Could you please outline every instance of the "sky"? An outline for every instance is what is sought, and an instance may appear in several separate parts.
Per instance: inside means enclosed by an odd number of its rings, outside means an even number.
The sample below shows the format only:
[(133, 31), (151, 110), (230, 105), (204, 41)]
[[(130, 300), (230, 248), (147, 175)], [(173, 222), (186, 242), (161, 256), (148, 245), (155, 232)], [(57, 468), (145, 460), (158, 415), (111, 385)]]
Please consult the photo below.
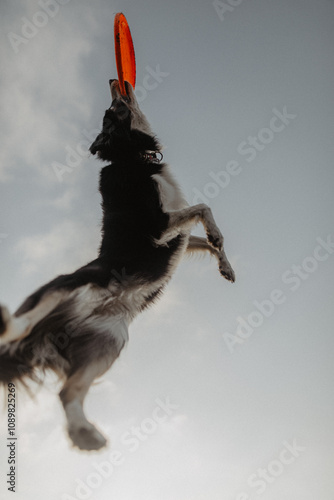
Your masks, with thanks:
[[(130, 341), (111, 370), (91, 390), (86, 401), (86, 414), (109, 439), (109, 447), (100, 452), (85, 453), (72, 448), (66, 435), (64, 414), (57, 396), (60, 386), (51, 375), (32, 399), (23, 392), (17, 392), (16, 500), (111, 500), (299, 500), (333, 500), (334, 435), (333, 368), (333, 293), (334, 261), (333, 190), (334, 185), (333, 96), (334, 1), (330, 0), (226, 0), (222, 1), (186, 0), (107, 0), (2, 0), (0, 8), (1, 44), (0, 256), (0, 301), (14, 311), (28, 294), (60, 273), (69, 273), (95, 257), (99, 245), (101, 216), (98, 176), (102, 165), (87, 152), (110, 102), (108, 79), (116, 77), (113, 38), (113, 15), (122, 11), (128, 19), (136, 51), (137, 71), (136, 95), (157, 136), (165, 146), (164, 155), (190, 203), (208, 203), (224, 236), (226, 252), (238, 277), (234, 286), (222, 279), (211, 257), (186, 259), (181, 264), (160, 302), (137, 318), (130, 327)], [(0, 415), (0, 498), (14, 498), (5, 481), (9, 469), (6, 413)], [(204, 235), (200, 226), (193, 234)]]

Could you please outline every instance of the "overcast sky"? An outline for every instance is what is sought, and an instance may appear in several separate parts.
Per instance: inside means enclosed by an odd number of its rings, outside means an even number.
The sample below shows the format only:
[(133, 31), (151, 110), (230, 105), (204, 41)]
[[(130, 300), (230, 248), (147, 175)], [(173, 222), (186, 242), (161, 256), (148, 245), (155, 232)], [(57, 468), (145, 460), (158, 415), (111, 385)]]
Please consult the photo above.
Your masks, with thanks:
[[(24, 393), (18, 393), (18, 459), (16, 500), (71, 500), (75, 499), (114, 500), (333, 500), (334, 437), (333, 368), (333, 296), (334, 254), (333, 195), (334, 179), (333, 102), (334, 4), (332, 0), (227, 0), (223, 2), (198, 0), (94, 0), (1, 0), (1, 37), (0, 264), (0, 300), (14, 311), (27, 294), (59, 273), (71, 272), (97, 255), (101, 217), (98, 176), (102, 164), (88, 154), (88, 146), (99, 128), (105, 110), (110, 104), (108, 79), (116, 76), (113, 39), (113, 15), (123, 10), (131, 27), (137, 59), (137, 97), (164, 147), (164, 152), (190, 203), (208, 202), (224, 235), (226, 250), (238, 278), (234, 286), (220, 277), (215, 262), (208, 257), (183, 261), (160, 303), (137, 318), (130, 328), (130, 342), (113, 368), (90, 393), (86, 403), (87, 416), (109, 437), (109, 447), (100, 453), (81, 453), (71, 447), (64, 430), (65, 420), (57, 395), (59, 388), (52, 376), (33, 402)], [(1, 461), (0, 498), (14, 498), (7, 488), (6, 414), (2, 414), (0, 431)]]

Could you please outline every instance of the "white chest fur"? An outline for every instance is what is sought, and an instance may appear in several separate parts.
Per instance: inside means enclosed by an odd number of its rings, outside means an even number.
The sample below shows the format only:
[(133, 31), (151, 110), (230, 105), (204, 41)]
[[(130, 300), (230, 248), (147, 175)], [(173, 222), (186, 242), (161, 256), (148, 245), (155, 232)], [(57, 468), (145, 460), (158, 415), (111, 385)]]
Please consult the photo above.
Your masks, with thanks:
[[(183, 194), (177, 183), (174, 179), (167, 166), (165, 166), (161, 174), (156, 174), (152, 176), (158, 185), (159, 192), (163, 211), (166, 213), (172, 213), (189, 207), (189, 205), (185, 199)], [(168, 246), (169, 241), (182, 233), (185, 236), (189, 236), (190, 230), (181, 229), (176, 226), (172, 228), (167, 228), (166, 232), (158, 239), (154, 241), (157, 246)], [(186, 239), (184, 242), (184, 248), (179, 252), (177, 261), (179, 259), (187, 245)]]
[(151, 177), (157, 182), (160, 194), (163, 210), (165, 213), (178, 210), (188, 207), (189, 205), (185, 199), (183, 193), (174, 179), (167, 166), (165, 166), (163, 172), (160, 174), (156, 174)]

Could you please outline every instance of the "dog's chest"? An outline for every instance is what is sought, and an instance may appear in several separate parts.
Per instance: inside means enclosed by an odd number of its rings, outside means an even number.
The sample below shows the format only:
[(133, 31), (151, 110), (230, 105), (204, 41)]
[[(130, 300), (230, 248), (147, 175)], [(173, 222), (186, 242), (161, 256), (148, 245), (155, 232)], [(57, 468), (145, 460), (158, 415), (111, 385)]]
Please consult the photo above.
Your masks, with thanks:
[(156, 182), (158, 186), (159, 193), (162, 206), (164, 212), (168, 212), (175, 211), (185, 208), (189, 206), (185, 199), (181, 190), (172, 176), (167, 169), (166, 166), (162, 173), (158, 174), (154, 174), (152, 177)]

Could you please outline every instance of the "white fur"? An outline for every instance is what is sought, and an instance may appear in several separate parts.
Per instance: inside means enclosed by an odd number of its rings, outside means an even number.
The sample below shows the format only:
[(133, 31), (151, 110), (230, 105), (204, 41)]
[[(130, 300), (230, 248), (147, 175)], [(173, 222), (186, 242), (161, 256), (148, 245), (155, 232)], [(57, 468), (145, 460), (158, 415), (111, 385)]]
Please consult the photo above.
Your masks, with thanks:
[(45, 296), (43, 300), (33, 309), (24, 314), (17, 317), (15, 316), (11, 316), (7, 308), (1, 305), (0, 308), (4, 322), (6, 325), (6, 329), (4, 333), (0, 338), (0, 343), (6, 344), (7, 343), (20, 340), (28, 336), (34, 326), (55, 308), (58, 304), (66, 299), (66, 294), (63, 292), (56, 292)]
[(162, 204), (163, 211), (167, 213), (185, 208), (189, 206), (189, 205), (185, 199), (183, 194), (173, 177), (168, 166), (166, 165), (162, 173), (153, 175), (152, 178), (157, 182), (160, 194), (160, 197)]

